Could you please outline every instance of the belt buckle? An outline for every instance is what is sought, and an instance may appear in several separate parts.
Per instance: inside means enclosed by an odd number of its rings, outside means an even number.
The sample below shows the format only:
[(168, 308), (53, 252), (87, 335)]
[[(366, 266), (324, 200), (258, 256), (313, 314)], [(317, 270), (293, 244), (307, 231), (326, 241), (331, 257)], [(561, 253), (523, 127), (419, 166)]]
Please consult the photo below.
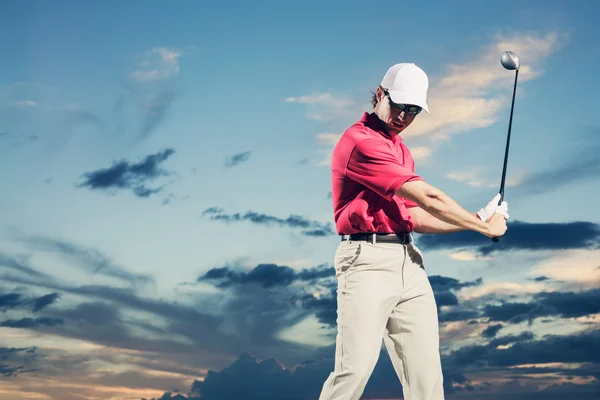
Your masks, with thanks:
[(372, 238), (372, 244), (376, 245), (375, 244), (377, 243), (376, 236), (377, 238), (377, 234), (375, 233), (373, 233), (371, 234)]

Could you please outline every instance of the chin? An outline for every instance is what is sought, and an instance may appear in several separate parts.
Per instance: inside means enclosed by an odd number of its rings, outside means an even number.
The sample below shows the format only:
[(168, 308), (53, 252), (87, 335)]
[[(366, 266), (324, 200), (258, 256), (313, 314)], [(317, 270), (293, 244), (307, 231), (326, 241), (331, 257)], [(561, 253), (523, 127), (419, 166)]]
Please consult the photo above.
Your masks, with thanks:
[(402, 127), (394, 126), (396, 125), (392, 125), (388, 128), (390, 132), (399, 133), (406, 129), (406, 126)]

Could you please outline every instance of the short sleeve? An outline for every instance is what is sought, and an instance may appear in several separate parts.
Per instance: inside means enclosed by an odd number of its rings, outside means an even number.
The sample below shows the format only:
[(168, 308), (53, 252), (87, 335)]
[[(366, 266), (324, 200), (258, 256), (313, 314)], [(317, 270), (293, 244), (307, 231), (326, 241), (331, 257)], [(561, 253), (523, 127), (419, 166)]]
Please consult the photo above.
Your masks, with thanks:
[(388, 200), (391, 200), (399, 188), (406, 182), (412, 180), (423, 180), (420, 176), (416, 175), (412, 169), (402, 164), (391, 148), (385, 144), (375, 139), (364, 139), (356, 145), (350, 157), (347, 167), (347, 176), (351, 179), (363, 185)]

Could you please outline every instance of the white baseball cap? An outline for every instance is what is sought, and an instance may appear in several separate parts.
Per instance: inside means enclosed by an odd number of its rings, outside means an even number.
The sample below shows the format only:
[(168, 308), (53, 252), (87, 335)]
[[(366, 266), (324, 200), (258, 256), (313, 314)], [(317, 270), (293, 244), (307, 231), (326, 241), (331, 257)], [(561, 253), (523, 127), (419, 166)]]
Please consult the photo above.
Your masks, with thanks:
[(420, 68), (413, 63), (400, 63), (394, 65), (388, 69), (380, 85), (388, 91), (391, 99), (394, 103), (405, 104), (410, 104), (419, 106), (428, 113), (427, 94), (429, 83), (426, 73)]

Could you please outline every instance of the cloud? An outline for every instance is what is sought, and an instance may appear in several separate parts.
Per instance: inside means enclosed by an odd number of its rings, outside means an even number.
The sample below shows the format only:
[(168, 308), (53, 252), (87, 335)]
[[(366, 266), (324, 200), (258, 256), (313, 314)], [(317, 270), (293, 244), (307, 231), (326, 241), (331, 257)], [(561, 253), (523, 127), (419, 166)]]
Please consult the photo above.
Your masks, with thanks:
[(68, 242), (39, 236), (19, 237), (20, 242), (27, 244), (30, 249), (39, 251), (56, 253), (64, 259), (69, 261), (71, 265), (75, 265), (80, 269), (92, 275), (99, 275), (116, 278), (123, 281), (134, 284), (144, 284), (153, 282), (152, 276), (144, 274), (134, 274), (128, 271), (123, 267), (116, 264), (105, 255), (96, 249), (84, 247)]
[(223, 267), (211, 269), (198, 278), (198, 282), (203, 281), (215, 282), (218, 287), (226, 287), (237, 284), (257, 283), (264, 288), (268, 288), (276, 286), (288, 286), (296, 281), (311, 281), (322, 278), (332, 276), (333, 273), (331, 267), (327, 265), (323, 265), (309, 269), (304, 269), (298, 272), (287, 266), (281, 266), (274, 264), (259, 264), (251, 270), (247, 272), (237, 271), (230, 267)]
[(37, 105), (37, 101), (35, 100), (30, 99), (28, 100), (24, 100), (16, 101), (11, 104), (15, 106), (16, 107), (34, 107)]
[(0, 266), (17, 272), (31, 277), (35, 279), (46, 280), (50, 280), (52, 279), (49, 275), (42, 273), (31, 267), (25, 264), (25, 262), (18, 260), (14, 257), (4, 254), (0, 251)]
[(486, 328), (482, 333), (482, 336), (486, 338), (492, 338), (496, 336), (499, 331), (499, 330), (503, 328), (503, 324), (499, 324), (495, 325), (491, 325)]
[(4, 327), (19, 328), (33, 328), (39, 326), (48, 326), (63, 325), (63, 320), (58, 318), (40, 317), (35, 319), (31, 318), (24, 318), (17, 320), (6, 320), (0, 322), (0, 326)]
[(248, 161), (249, 157), (250, 157), (251, 151), (246, 151), (244, 152), (238, 153), (231, 156), (227, 157), (225, 163), (225, 167), (229, 168), (240, 164), (244, 162)]
[(500, 63), (500, 55), (509, 48), (521, 57), (521, 67), (519, 73), (519, 85), (542, 75), (543, 71), (541, 67), (547, 58), (564, 46), (567, 40), (566, 36), (555, 33), (549, 33), (543, 36), (525, 35), (521, 34), (508, 37), (498, 35), (492, 44), (481, 48), (473, 55), (471, 51), (468, 58), (460, 58), (466, 62), (448, 65), (445, 74), (439, 78), (430, 77), (431, 85), (428, 96), (431, 114), (424, 114), (416, 119), (406, 132), (405, 137), (428, 135), (436, 137), (445, 137), (451, 134), (462, 133), (475, 129), (489, 126), (496, 122), (499, 112), (507, 105), (511, 95), (514, 79), (514, 72), (505, 70)]
[(421, 161), (425, 161), (432, 153), (433, 152), (431, 148), (424, 146), (413, 146), (415, 147), (411, 147), (410, 151), (412, 156), (414, 160), (418, 162)]
[(418, 245), (424, 249), (458, 249), (473, 248), (477, 253), (485, 256), (491, 253), (512, 250), (528, 250), (533, 251), (575, 249), (584, 249), (597, 247), (600, 243), (600, 225), (590, 222), (542, 223), (529, 223), (520, 221), (508, 222), (508, 230), (498, 243), (491, 243), (491, 239), (472, 231), (465, 231), (443, 235), (419, 235), (417, 239)]
[[(279, 399), (300, 400), (317, 398), (328, 375), (333, 370), (333, 359), (303, 362), (292, 367), (286, 367), (273, 357), (262, 360), (251, 354), (243, 354), (233, 364), (219, 372), (209, 371), (204, 381), (195, 381), (191, 389), (189, 399), (216, 400), (231, 400), (243, 398), (249, 400), (274, 400)], [(378, 362), (364, 391), (364, 396), (368, 398), (387, 398), (398, 397), (402, 395), (402, 388), (386, 354), (382, 351)], [(236, 381), (236, 386), (230, 383)]]
[(486, 305), (483, 309), (483, 315), (493, 321), (499, 321), (511, 323), (518, 323), (527, 321), (531, 324), (534, 319), (544, 317), (575, 318), (600, 313), (600, 288), (586, 291), (574, 292), (547, 292), (535, 293), (532, 300), (528, 303), (506, 302), (500, 305)]
[(27, 307), (31, 307), (33, 312), (37, 312), (56, 302), (61, 295), (58, 293), (51, 293), (35, 298), (28, 298), (20, 293), (14, 292), (12, 293), (0, 294), (0, 310), (4, 311), (12, 309), (17, 309)]
[(178, 60), (184, 53), (179, 49), (157, 46), (150, 51), (146, 52), (137, 63), (137, 69), (130, 74), (134, 80), (143, 83), (167, 79), (179, 73), (180, 69)]
[(595, 288), (600, 285), (600, 251), (596, 250), (572, 250), (553, 254), (551, 258), (536, 266), (532, 267), (528, 274), (535, 282), (551, 281), (555, 281), (561, 288), (565, 289), (572, 288), (579, 289), (583, 288), (588, 289)]
[(321, 237), (335, 234), (330, 224), (322, 223), (316, 221), (312, 221), (297, 215), (291, 215), (286, 219), (259, 213), (248, 211), (243, 215), (239, 213), (229, 214), (224, 214), (222, 209), (216, 207), (212, 207), (207, 209), (202, 213), (202, 217), (207, 217), (212, 220), (218, 221), (222, 221), (227, 223), (234, 222), (248, 221), (255, 224), (269, 226), (276, 225), (281, 227), (298, 228), (303, 229), (302, 234), (306, 236), (317, 237)]
[(470, 251), (457, 251), (450, 254), (449, 257), (455, 260), (462, 261), (487, 260), (491, 258), (482, 256), (474, 252)]
[(289, 97), (284, 99), (285, 102), (292, 103), (303, 104), (307, 106), (307, 118), (319, 121), (326, 121), (339, 120), (346, 121), (355, 117), (357, 112), (361, 111), (365, 106), (361, 106), (351, 98), (335, 95), (331, 93), (321, 92), (316, 92), (308, 95), (304, 95), (295, 97)]
[(75, 186), (78, 187), (87, 187), (93, 190), (122, 189), (131, 189), (136, 196), (141, 197), (148, 197), (161, 191), (163, 187), (154, 189), (145, 187), (146, 182), (157, 179), (158, 177), (170, 175), (167, 171), (159, 168), (159, 164), (163, 162), (171, 156), (175, 151), (169, 148), (155, 154), (148, 155), (141, 161), (137, 163), (131, 163), (125, 160), (114, 162), (111, 167), (86, 173), (81, 176), (86, 180), (82, 183)]
[(137, 139), (140, 140), (146, 139), (164, 119), (175, 98), (175, 92), (171, 90), (163, 90), (157, 93), (153, 93), (146, 96), (139, 101), (139, 108), (142, 112), (142, 121), (140, 131)]
[[(543, 74), (542, 66), (551, 55), (562, 48), (568, 40), (567, 36), (552, 32), (545, 35), (516, 34), (508, 37), (499, 35), (493, 39), (492, 43), (481, 47), (474, 52), (469, 51), (467, 57), (461, 59), (466, 61), (459, 64), (448, 64), (441, 76), (430, 76), (430, 87), (428, 95), (428, 101), (431, 113), (421, 113), (406, 131), (402, 133), (403, 138), (427, 137), (433, 144), (452, 135), (490, 126), (496, 123), (500, 113), (508, 107), (514, 80), (514, 72), (505, 70), (500, 63), (500, 55), (509, 48), (517, 54), (527, 54), (521, 60), (521, 66), (519, 74), (519, 86)], [(362, 112), (371, 112), (373, 108), (369, 104), (363, 105), (349, 98), (340, 98), (330, 93), (316, 92), (308, 95), (286, 98), (287, 102), (306, 104), (309, 108), (308, 117), (317, 120), (333, 120), (339, 123), (350, 124), (357, 120)], [(319, 151), (322, 155), (318, 165), (329, 165), (331, 152), (341, 134), (326, 133), (317, 135), (317, 140), (322, 147)], [(433, 153), (434, 148), (430, 146), (418, 146), (412, 149), (415, 160), (424, 161)], [(512, 173), (507, 182), (509, 186), (520, 184), (525, 179), (523, 171)], [(487, 186), (493, 184), (479, 176), (463, 179), (473, 186)], [(449, 177), (459, 177), (465, 173), (455, 172)], [(588, 164), (596, 165), (596, 159), (591, 157)], [(339, 126), (340, 131), (346, 130), (347, 126)], [(553, 175), (547, 174), (549, 181)], [(573, 163), (583, 166), (580, 162)]]
[(318, 142), (322, 147), (319, 151), (322, 155), (321, 160), (318, 165), (323, 166), (330, 166), (333, 150), (335, 146), (343, 134), (333, 133), (319, 133), (316, 138)]
[(33, 372), (33, 369), (26, 368), (22, 363), (29, 363), (32, 359), (36, 358), (36, 347), (25, 347), (21, 348), (9, 347), (11, 348), (4, 347), (0, 347), (0, 376), (7, 377), (15, 377), (21, 374), (26, 373)]
[[(591, 400), (598, 386), (596, 379), (573, 379), (598, 376), (600, 371), (595, 364), (600, 360), (598, 352), (594, 352), (600, 335), (600, 331), (594, 331), (568, 336), (549, 335), (537, 341), (531, 332), (526, 331), (515, 335), (508, 335), (491, 340), (485, 344), (464, 346), (442, 357), (444, 378), (444, 391), (454, 399), (498, 400), (504, 398), (524, 400), (530, 398), (549, 398), (558, 400), (569, 393), (581, 394), (578, 398)], [(273, 357), (262, 359), (248, 353), (242, 355), (233, 363), (220, 371), (209, 371), (204, 380), (195, 380), (187, 395), (180, 394), (183, 399), (197, 400), (272, 399), (298, 399), (317, 398), (328, 375), (333, 370), (333, 360), (329, 358), (309, 361), (288, 367)], [(364, 391), (364, 398), (398, 398), (402, 396), (402, 388), (386, 353), (382, 350), (377, 364)], [(528, 384), (523, 386), (512, 384), (517, 380)], [(475, 397), (466, 395), (475, 392)], [(543, 367), (551, 363), (552, 367)]]
[[(466, 171), (457, 171), (448, 173), (445, 177), (453, 181), (463, 182), (472, 187), (498, 187), (500, 184), (500, 180), (492, 181), (484, 177), (487, 167), (479, 167), (477, 168), (472, 168)], [(521, 185), (525, 180), (526, 172), (522, 170), (512, 171), (510, 175), (506, 177), (505, 186), (508, 187), (513, 187)]]
[(552, 167), (544, 170), (532, 173), (527, 176), (522, 180), (518, 189), (518, 194), (537, 195), (553, 191), (565, 186), (600, 175), (600, 158), (597, 156), (600, 151), (600, 128), (596, 127), (586, 131), (578, 137), (573, 137), (571, 145), (571, 157), (561, 157), (560, 153), (551, 158), (558, 161), (553, 162)]

